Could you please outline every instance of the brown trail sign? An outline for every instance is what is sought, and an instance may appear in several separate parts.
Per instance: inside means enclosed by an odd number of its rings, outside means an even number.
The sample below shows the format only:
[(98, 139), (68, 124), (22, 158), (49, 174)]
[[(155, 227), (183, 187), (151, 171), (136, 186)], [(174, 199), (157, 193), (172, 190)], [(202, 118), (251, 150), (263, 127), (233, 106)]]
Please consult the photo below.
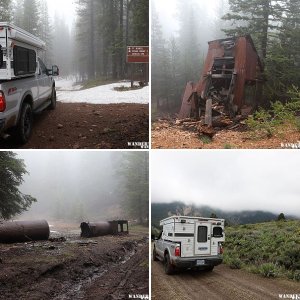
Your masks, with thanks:
[[(127, 63), (134, 64), (146, 64), (146, 67), (144, 71), (144, 75), (142, 79), (141, 78), (137, 79), (143, 84), (148, 83), (148, 79), (149, 59), (149, 46), (127, 46)], [(131, 87), (133, 87), (133, 83), (134, 79), (133, 78), (135, 66), (131, 65)]]

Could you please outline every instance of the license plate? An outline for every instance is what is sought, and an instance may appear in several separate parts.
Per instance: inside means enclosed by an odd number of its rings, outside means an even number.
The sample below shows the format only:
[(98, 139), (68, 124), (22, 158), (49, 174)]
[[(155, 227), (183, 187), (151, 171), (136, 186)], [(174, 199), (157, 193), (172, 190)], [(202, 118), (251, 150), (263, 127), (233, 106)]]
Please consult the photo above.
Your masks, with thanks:
[(196, 264), (197, 266), (201, 265), (205, 265), (205, 260), (197, 260)]

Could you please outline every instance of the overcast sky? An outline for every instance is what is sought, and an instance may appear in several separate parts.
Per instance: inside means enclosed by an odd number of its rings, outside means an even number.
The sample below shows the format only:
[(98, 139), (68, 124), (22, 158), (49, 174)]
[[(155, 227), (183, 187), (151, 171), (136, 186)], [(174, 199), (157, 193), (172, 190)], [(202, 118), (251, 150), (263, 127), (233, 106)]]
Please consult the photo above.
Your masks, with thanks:
[(188, 204), (207, 205), (225, 210), (263, 210), (278, 213), (282, 212), (289, 214), (300, 216), (300, 156), (298, 151), (280, 151), (276, 150), (258, 151), (202, 151), (153, 151), (151, 155), (151, 178), (152, 202), (163, 202), (182, 201)]

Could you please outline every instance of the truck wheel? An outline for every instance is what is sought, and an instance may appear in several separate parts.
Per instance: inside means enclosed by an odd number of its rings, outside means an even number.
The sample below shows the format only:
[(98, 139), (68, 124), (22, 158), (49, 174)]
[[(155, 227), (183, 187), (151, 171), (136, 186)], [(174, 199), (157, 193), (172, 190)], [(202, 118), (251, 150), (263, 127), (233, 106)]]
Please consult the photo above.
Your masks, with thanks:
[(33, 116), (32, 109), (31, 105), (28, 103), (23, 103), (21, 110), (19, 121), (16, 130), (16, 136), (19, 142), (23, 144), (27, 143), (31, 135), (32, 131)]
[(155, 246), (153, 249), (153, 261), (158, 261), (158, 259), (156, 253)]
[(54, 86), (52, 89), (51, 97), (50, 101), (51, 99), (51, 104), (49, 105), (49, 109), (54, 110), (56, 107), (56, 91)]
[(166, 254), (164, 260), (164, 269), (166, 274), (169, 275), (170, 275), (174, 273), (174, 268), (171, 263), (170, 260), (169, 254)]

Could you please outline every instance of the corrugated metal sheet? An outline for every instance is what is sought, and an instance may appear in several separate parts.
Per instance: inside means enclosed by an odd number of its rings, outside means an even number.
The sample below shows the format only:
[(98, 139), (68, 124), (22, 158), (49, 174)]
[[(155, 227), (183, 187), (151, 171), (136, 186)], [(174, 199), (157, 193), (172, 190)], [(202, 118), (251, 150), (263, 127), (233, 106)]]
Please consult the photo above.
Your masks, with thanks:
[[(216, 84), (220, 85), (225, 84), (225, 90), (229, 91), (227, 101), (234, 112), (241, 111), (242, 107), (247, 104), (245, 100), (245, 86), (256, 86), (256, 91), (259, 91), (258, 84), (260, 84), (258, 80), (259, 75), (263, 71), (263, 67), (252, 40), (250, 36), (242, 36), (242, 37), (222, 39), (208, 42), (209, 47), (203, 68), (200, 80), (195, 86), (188, 82), (179, 117), (184, 118), (191, 115), (192, 111), (192, 102), (186, 100), (192, 98), (190, 91), (191, 86), (193, 86), (193, 92), (197, 94), (198, 98), (198, 101), (207, 100), (208, 87), (215, 88)], [(215, 69), (215, 65), (218, 61), (222, 65), (222, 59), (234, 62), (234, 67), (233, 72), (227, 68), (226, 63), (223, 65), (224, 72), (220, 69), (218, 74), (214, 75)], [(232, 82), (233, 90), (229, 90), (230, 76), (234, 76)], [(196, 102), (193, 106), (197, 108), (198, 104)], [(255, 106), (255, 96), (252, 105)], [(222, 77), (225, 73), (227, 76)], [(227, 77), (227, 81), (223, 78)]]

